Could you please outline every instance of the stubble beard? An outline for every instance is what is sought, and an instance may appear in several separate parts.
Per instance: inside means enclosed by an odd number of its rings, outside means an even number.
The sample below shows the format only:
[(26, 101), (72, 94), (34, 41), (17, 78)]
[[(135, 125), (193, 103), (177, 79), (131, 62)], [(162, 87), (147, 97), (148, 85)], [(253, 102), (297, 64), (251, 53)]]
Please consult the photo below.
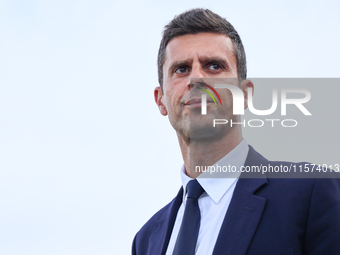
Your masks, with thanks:
[[(232, 114), (232, 110), (227, 110), (227, 114), (223, 109), (217, 111), (213, 114), (201, 115), (201, 109), (190, 109), (190, 114), (183, 115), (179, 113), (175, 118), (171, 118), (170, 121), (178, 136), (183, 140), (189, 143), (201, 143), (214, 142), (220, 140), (228, 135), (236, 126), (234, 125), (231, 127), (230, 125), (231, 119), (233, 123), (240, 121), (240, 116)], [(224, 119), (228, 120), (228, 123), (224, 125), (214, 125), (214, 119)]]

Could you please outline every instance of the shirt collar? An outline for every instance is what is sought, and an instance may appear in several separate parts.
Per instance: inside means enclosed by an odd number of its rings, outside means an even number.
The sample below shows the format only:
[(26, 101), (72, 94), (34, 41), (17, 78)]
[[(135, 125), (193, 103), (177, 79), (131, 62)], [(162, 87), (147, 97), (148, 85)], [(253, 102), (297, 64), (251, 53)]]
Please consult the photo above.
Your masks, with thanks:
[[(200, 184), (203, 188), (209, 197), (217, 204), (228, 190), (234, 182), (238, 180), (240, 172), (235, 173), (232, 178), (228, 177), (228, 178), (223, 177), (223, 173), (213, 173), (205, 172), (200, 175), (197, 179)], [(222, 166), (235, 166), (237, 171), (244, 165), (249, 149), (248, 144), (244, 138), (236, 147), (220, 160), (213, 165), (215, 166), (217, 165)], [(184, 164), (181, 169), (181, 178), (184, 191), (183, 202), (186, 194), (186, 187), (189, 181), (193, 179), (186, 175), (185, 170)]]

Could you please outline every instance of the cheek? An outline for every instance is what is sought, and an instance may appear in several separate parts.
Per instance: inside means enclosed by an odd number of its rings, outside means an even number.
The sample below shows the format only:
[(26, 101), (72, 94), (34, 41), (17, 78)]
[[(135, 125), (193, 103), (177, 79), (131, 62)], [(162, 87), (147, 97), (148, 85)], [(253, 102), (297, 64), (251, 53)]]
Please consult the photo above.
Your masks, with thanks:
[(221, 94), (221, 98), (223, 105), (223, 109), (229, 112), (230, 111), (232, 110), (233, 106), (233, 100), (232, 93), (228, 90), (226, 90), (222, 96)]
[(176, 91), (172, 89), (167, 89), (165, 92), (165, 99), (168, 105), (171, 106), (171, 104), (173, 104), (176, 98)]
[(174, 94), (170, 94), (170, 93), (165, 97), (164, 104), (165, 106), (168, 114), (170, 118), (174, 118), (173, 117), (178, 115), (180, 111), (179, 105), (179, 101), (178, 101), (176, 96)]
[[(180, 108), (182, 98), (184, 98), (185, 94), (190, 92), (185, 90), (186, 88), (183, 82), (175, 82), (173, 83), (168, 83), (167, 86), (164, 91), (164, 103), (165, 103), (168, 110), (172, 109), (176, 109)], [(185, 95), (188, 97), (189, 99), (189, 95)]]
[(220, 95), (222, 102), (223, 105), (228, 104), (229, 104), (231, 100), (232, 102), (232, 94), (229, 89), (220, 89), (216, 90), (219, 95)]
[(165, 94), (165, 96), (163, 98), (163, 103), (167, 110), (169, 112), (172, 107), (173, 103), (172, 101), (173, 97), (170, 91), (166, 91)]

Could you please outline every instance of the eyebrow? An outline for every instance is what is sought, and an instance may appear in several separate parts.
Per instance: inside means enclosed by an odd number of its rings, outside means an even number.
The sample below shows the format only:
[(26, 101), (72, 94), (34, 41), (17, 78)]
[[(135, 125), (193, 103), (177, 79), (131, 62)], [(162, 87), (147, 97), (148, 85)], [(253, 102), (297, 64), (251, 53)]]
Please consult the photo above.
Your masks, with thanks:
[(229, 63), (223, 58), (217, 56), (215, 57), (206, 57), (202, 56), (204, 57), (199, 57), (200, 64), (201, 63), (208, 63), (215, 62), (219, 63), (225, 67), (225, 68), (229, 70)]
[[(202, 56), (204, 57), (199, 57), (200, 64), (201, 63), (209, 63), (214, 62), (219, 63), (224, 66), (228, 71), (229, 69), (229, 63), (224, 59), (220, 57), (206, 57)], [(177, 68), (183, 66), (188, 66), (192, 63), (192, 59), (187, 59), (185, 60), (177, 61), (173, 62), (169, 68), (169, 74), (170, 74)]]

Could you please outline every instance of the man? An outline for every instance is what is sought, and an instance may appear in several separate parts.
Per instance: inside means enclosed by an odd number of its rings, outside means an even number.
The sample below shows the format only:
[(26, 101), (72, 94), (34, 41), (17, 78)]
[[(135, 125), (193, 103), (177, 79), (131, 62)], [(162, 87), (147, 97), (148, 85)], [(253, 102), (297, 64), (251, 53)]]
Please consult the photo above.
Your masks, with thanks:
[(133, 243), (132, 254), (205, 254), (233, 254), (237, 255), (248, 254), (340, 254), (340, 183), (338, 179), (326, 179), (320, 178), (300, 179), (274, 178), (269, 174), (256, 173), (249, 175), (244, 173), (224, 178), (205, 178), (203, 171), (197, 171), (196, 166), (231, 165), (240, 169), (247, 166), (284, 165), (291, 164), (286, 162), (270, 162), (255, 151), (242, 137), (240, 125), (211, 127), (211, 120), (224, 116), (231, 122), (237, 123), (240, 119), (238, 115), (233, 115), (233, 103), (232, 94), (227, 89), (215, 91), (219, 95), (220, 107), (210, 99), (206, 101), (208, 115), (201, 115), (202, 105), (199, 92), (213, 90), (211, 82), (222, 79), (242, 90), (244, 98), (244, 108), (247, 108), (248, 88), (253, 88), (252, 82), (246, 79), (246, 61), (242, 42), (237, 32), (229, 22), (209, 10), (193, 9), (174, 18), (165, 28), (158, 55), (158, 69), (160, 86), (155, 89), (155, 100), (162, 115), (169, 117), (170, 122), (177, 134), (184, 162), (181, 172), (183, 186), (176, 197), (148, 221), (137, 234)]

